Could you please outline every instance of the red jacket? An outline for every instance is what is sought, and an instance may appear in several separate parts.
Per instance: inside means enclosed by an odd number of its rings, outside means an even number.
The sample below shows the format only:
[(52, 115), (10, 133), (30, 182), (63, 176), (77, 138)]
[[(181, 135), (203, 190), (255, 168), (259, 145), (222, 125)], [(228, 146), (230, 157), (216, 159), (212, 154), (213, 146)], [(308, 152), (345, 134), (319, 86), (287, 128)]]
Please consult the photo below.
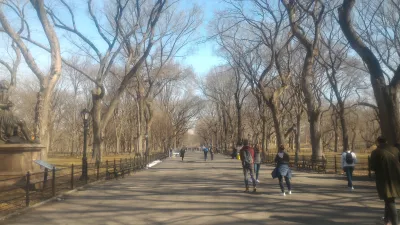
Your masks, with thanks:
[(247, 149), (249, 151), (252, 158), (253, 163), (254, 165), (254, 155), (255, 157), (254, 149), (252, 147), (248, 146), (243, 146), (240, 151), (240, 158), (242, 162), (243, 165), (244, 161), (244, 151)]

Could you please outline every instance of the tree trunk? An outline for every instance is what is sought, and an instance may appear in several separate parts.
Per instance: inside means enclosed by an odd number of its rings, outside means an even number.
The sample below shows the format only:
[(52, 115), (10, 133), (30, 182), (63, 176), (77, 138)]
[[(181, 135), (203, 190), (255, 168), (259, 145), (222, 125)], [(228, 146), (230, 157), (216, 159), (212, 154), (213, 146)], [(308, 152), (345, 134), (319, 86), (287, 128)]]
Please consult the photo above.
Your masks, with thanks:
[(309, 112), (310, 135), (310, 136), (312, 148), (312, 155), (313, 159), (316, 159), (322, 157), (321, 141), (320, 122), (320, 113), (318, 112)]
[(348, 130), (346, 121), (345, 116), (344, 104), (343, 103), (339, 103), (340, 105), (339, 115), (342, 131), (343, 150), (343, 151), (347, 151), (349, 148), (349, 141)]
[(301, 118), (301, 114), (296, 116), (296, 125), (295, 142), (295, 151), (297, 155), (300, 153), (300, 143), (301, 145), (300, 140), (301, 142), (300, 138), (301, 134), (300, 135)]
[(101, 120), (102, 103), (101, 105), (102, 97), (101, 91), (98, 87), (92, 91), (92, 98), (93, 104), (92, 111), (93, 133), (93, 153), (92, 158), (96, 163), (100, 163), (102, 160), (102, 153), (104, 146), (102, 135)]
[(46, 148), (45, 150), (41, 152), (41, 159), (46, 161), (48, 153), (50, 145), (50, 139), (48, 131), (49, 131), (50, 108), (51, 103), (52, 91), (45, 87), (42, 87), (40, 91), (38, 92), (37, 96), (37, 100), (35, 110), (35, 127), (34, 132), (35, 140), (45, 146)]
[(314, 96), (313, 89), (313, 80), (314, 76), (313, 72), (314, 56), (312, 48), (311, 50), (307, 50), (306, 58), (305, 59), (302, 73), (301, 82), (302, 88), (304, 95), (307, 107), (307, 112), (310, 128), (310, 135), (312, 150), (312, 157), (315, 159), (322, 156), (321, 142), (320, 121), (320, 115), (319, 106), (317, 106), (316, 100)]
[(282, 132), (279, 119), (279, 113), (275, 105), (274, 104), (270, 104), (269, 107), (271, 111), (272, 116), (274, 124), (275, 133), (276, 137), (276, 149), (278, 150), (280, 145), (283, 145), (284, 143), (283, 135)]

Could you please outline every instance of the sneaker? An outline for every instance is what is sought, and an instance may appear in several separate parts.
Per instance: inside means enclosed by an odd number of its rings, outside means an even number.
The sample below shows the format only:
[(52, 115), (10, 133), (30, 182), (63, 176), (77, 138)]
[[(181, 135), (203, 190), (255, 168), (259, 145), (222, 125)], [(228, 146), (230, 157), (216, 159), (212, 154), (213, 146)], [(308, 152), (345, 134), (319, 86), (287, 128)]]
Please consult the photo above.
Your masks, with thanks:
[(253, 190), (253, 192), (254, 194), (257, 190), (255, 187)]
[(353, 191), (354, 189), (354, 187), (348, 187), (349, 191)]
[(285, 192), (282, 192), (281, 194), (282, 196), (286, 196)]
[(246, 188), (244, 192), (246, 193), (249, 192), (249, 188)]
[(259, 180), (257, 178), (256, 183), (259, 183)]
[(293, 193), (290, 191), (287, 193), (290, 195)]

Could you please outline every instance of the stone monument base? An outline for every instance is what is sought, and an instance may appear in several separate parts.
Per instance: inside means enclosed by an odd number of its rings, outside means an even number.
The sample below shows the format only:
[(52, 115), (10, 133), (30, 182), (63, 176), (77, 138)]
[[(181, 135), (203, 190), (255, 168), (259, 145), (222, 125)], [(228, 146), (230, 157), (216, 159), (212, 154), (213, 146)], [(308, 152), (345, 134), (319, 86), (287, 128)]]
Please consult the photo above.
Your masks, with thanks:
[(0, 190), (11, 185), (16, 185), (18, 186), (26, 184), (26, 175), (28, 171), (32, 174), (31, 180), (36, 182), (41, 179), (43, 179), (43, 171), (40, 166), (33, 162), (41, 159), (41, 152), (46, 148), (42, 145), (36, 144), (0, 144), (0, 161), (3, 163), (0, 163)]

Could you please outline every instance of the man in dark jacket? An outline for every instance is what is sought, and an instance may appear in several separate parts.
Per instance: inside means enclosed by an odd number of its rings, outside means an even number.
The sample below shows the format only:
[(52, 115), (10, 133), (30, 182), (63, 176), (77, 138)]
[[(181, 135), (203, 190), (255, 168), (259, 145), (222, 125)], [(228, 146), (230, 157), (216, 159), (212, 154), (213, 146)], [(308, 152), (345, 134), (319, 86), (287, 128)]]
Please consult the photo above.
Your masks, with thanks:
[(398, 223), (398, 217), (395, 202), (395, 198), (400, 197), (400, 154), (398, 149), (393, 146), (390, 146), (386, 141), (384, 137), (378, 137), (377, 142), (378, 146), (376, 150), (372, 151), (370, 159), (370, 166), (372, 171), (375, 171), (376, 179), (376, 186), (379, 197), (385, 201), (385, 212), (384, 214), (385, 224), (389, 224), (389, 220), (393, 225)]
[(240, 150), (240, 157), (242, 164), (244, 176), (245, 188), (245, 192), (249, 192), (249, 185), (248, 181), (249, 177), (249, 173), (253, 184), (253, 192), (256, 192), (256, 181), (254, 177), (254, 149), (250, 147), (247, 139), (243, 140), (243, 146)]

